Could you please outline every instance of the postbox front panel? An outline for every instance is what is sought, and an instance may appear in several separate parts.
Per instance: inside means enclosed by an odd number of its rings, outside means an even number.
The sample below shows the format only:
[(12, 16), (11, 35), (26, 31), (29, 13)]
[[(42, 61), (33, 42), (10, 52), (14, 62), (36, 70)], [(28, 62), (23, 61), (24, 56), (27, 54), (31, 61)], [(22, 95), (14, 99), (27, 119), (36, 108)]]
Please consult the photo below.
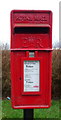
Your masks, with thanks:
[[(12, 104), (13, 108), (46, 108), (50, 107), (51, 97), (51, 53), (45, 52), (40, 52), (42, 53), (38, 52), (39, 59), (38, 56), (36, 60), (36, 58), (31, 59), (33, 58), (27, 58), (26, 56), (26, 52), (12, 52), (11, 55), (11, 70), (12, 86)], [(35, 70), (34, 68), (35, 66)], [(33, 74), (32, 72), (33, 70)]]
[(51, 11), (29, 11), (18, 11), (15, 10), (11, 12), (11, 93), (12, 103), (12, 107), (16, 109), (37, 108), (46, 108), (50, 107), (51, 103), (51, 84), (52, 62), (52, 54), (51, 50), (52, 46), (52, 15)]

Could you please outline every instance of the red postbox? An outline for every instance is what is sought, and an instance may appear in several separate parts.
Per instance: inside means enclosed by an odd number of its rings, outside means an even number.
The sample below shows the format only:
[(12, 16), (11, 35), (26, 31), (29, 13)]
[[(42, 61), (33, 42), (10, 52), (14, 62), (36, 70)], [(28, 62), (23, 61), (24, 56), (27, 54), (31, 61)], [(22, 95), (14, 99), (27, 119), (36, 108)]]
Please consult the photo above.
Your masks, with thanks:
[(12, 107), (16, 109), (21, 109), (38, 108), (46, 108), (50, 107), (51, 103), (51, 85), (52, 67), (52, 12), (48, 10), (13, 10), (11, 13), (11, 93), (12, 103)]

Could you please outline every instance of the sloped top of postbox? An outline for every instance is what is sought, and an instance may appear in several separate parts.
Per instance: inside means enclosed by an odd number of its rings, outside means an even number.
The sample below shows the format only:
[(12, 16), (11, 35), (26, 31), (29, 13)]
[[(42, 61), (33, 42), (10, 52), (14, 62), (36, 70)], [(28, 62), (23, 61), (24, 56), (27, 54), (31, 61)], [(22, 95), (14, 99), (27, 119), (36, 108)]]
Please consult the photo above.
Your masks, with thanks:
[(50, 27), (52, 19), (52, 12), (49, 10), (14, 10), (12, 11), (11, 12), (11, 16), (12, 24), (14, 27), (19, 26), (17, 27), (22, 26), (26, 26), (24, 27), (28, 26), (26, 27), (30, 26), (29, 27), (35, 26), (33, 27), (37, 26), (35, 27), (39, 26), (38, 27), (40, 26), (45, 27), (45, 26)]

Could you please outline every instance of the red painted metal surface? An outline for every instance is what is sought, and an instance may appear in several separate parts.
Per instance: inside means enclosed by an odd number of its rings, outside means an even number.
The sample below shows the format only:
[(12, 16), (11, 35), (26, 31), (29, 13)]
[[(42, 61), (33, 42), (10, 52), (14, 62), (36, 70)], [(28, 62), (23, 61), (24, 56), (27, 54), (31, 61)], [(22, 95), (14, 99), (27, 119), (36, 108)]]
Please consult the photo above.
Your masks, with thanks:
[[(51, 106), (51, 85), (52, 67), (52, 12), (48, 10), (13, 10), (11, 13), (11, 91), (12, 107), (16, 109), (39, 108), (47, 108)], [(39, 91), (31, 91), (25, 92), (24, 89), (24, 61), (39, 61), (39, 75)], [(34, 56), (32, 57), (29, 56), (29, 53), (32, 52), (34, 53)], [(33, 86), (36, 87), (38, 86)]]

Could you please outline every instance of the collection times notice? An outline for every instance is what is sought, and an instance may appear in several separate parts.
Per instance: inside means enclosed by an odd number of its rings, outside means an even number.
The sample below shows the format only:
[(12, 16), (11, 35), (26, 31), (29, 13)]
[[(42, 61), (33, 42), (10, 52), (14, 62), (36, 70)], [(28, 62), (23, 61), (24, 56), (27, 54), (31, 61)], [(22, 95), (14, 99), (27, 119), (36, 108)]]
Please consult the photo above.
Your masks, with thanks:
[(29, 61), (24, 61), (24, 92), (32, 92), (33, 91), (34, 92), (39, 91), (39, 75), (40, 77), (39, 73), (40, 75), (39, 71), (40, 73), (39, 68), (39, 61), (36, 61), (32, 60), (34, 61), (27, 60)]

